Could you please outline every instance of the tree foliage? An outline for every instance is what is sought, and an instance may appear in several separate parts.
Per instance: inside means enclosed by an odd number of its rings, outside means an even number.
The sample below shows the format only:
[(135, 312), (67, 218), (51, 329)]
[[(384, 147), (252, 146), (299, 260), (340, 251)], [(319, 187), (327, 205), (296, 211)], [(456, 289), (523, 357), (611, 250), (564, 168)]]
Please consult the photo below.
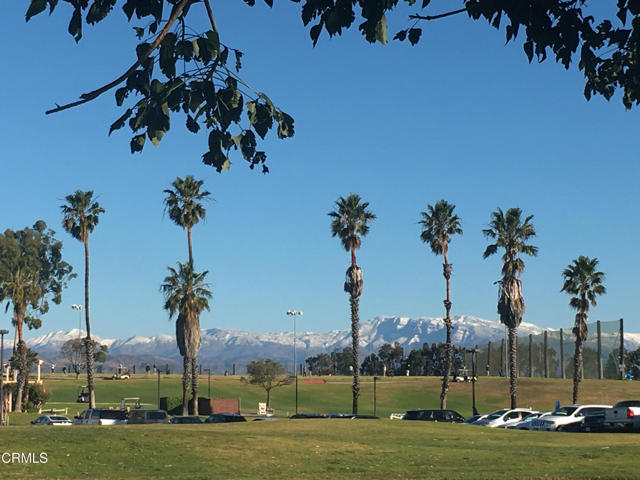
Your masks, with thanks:
[(285, 369), (283, 365), (270, 359), (260, 359), (251, 362), (247, 367), (247, 371), (249, 378), (242, 377), (241, 380), (245, 383), (262, 387), (267, 392), (267, 406), (270, 407), (270, 393), (273, 388), (291, 384), (292, 378), (285, 374)]
[[(133, 26), (138, 42), (133, 51), (133, 62), (130, 68), (114, 80), (101, 87), (80, 96), (80, 100), (51, 109), (46, 113), (53, 113), (91, 101), (106, 92), (115, 89), (115, 100), (118, 107), (127, 109), (110, 127), (109, 134), (127, 125), (131, 131), (130, 149), (132, 153), (142, 151), (147, 139), (156, 147), (170, 129), (172, 116), (181, 115), (188, 131), (197, 134), (202, 127), (209, 132), (206, 152), (202, 156), (202, 162), (220, 171), (230, 168), (230, 150), (238, 151), (251, 168), (261, 166), (264, 173), (268, 172), (266, 153), (258, 149), (258, 137), (263, 140), (270, 130), (275, 129), (279, 138), (291, 137), (294, 132), (293, 118), (275, 106), (266, 94), (255, 91), (238, 76), (242, 63), (243, 52), (221, 42), (209, 0), (126, 0), (119, 2), (115, 0), (65, 0), (72, 5), (68, 31), (78, 43), (81, 39), (85, 26), (101, 22), (115, 12), (117, 3)], [(48, 9), (51, 14), (58, 5), (58, 0), (31, 0), (26, 15), (26, 21)], [(206, 13), (210, 20), (210, 29), (201, 33), (194, 30), (196, 19)]]
[[(609, 100), (618, 89), (622, 91), (622, 101), (627, 110), (640, 102), (640, 3), (636, 0), (611, 0), (588, 3), (584, 0), (505, 1), (493, 0), (462, 0), (447, 3), (448, 11), (437, 11), (430, 0), (421, 0), (419, 13), (407, 14), (410, 26), (397, 32), (393, 38), (400, 41), (408, 40), (413, 46), (421, 41), (422, 30), (421, 23), (438, 20), (455, 15), (465, 16), (471, 20), (484, 21), (493, 28), (504, 31), (507, 44), (522, 39), (522, 48), (529, 62), (543, 62), (550, 56), (567, 69), (575, 62), (585, 78), (584, 95), (588, 101), (594, 95), (600, 95)], [(310, 34), (314, 46), (323, 30), (331, 36), (339, 34), (361, 20), (358, 28), (368, 42), (387, 43), (387, 27), (386, 14), (402, 5), (417, 8), (415, 0), (365, 0), (343, 1), (305, 0), (302, 7), (302, 20), (305, 25), (311, 25)], [(615, 18), (596, 20), (598, 8), (603, 5), (617, 11)]]
[[(60, 349), (61, 356), (71, 363), (71, 364), (77, 376), (82, 369), (86, 368), (87, 364), (86, 359), (87, 354), (86, 349), (86, 341), (80, 338), (67, 340)], [(90, 340), (92, 344), (92, 349), (94, 361), (102, 363), (106, 361), (108, 350), (108, 346), (99, 344), (96, 340)]]

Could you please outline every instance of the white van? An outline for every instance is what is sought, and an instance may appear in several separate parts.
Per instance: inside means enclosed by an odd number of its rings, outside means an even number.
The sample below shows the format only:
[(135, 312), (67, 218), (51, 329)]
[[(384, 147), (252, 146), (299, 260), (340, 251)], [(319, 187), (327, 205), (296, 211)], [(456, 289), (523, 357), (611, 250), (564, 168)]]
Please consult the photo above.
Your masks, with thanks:
[(123, 410), (109, 409), (94, 409), (90, 408), (84, 410), (80, 415), (74, 418), (73, 424), (78, 425), (112, 425), (127, 424), (127, 412)]

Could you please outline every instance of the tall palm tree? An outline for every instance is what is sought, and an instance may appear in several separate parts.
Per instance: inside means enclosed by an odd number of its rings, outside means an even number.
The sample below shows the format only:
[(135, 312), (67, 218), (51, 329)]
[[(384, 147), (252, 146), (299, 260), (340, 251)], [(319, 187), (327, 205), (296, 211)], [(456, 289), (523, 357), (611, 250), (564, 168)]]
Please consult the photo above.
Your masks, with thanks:
[(522, 211), (518, 208), (510, 208), (504, 213), (499, 207), (496, 212), (492, 212), (489, 228), (482, 231), (487, 238), (494, 239), (495, 243), (488, 245), (483, 254), (484, 259), (497, 252), (500, 247), (504, 250), (502, 257), (503, 264), (501, 281), (499, 281), (500, 291), (497, 309), (500, 316), (500, 321), (508, 328), (509, 348), (509, 367), (511, 408), (516, 408), (517, 404), (516, 392), (517, 366), (517, 328), (520, 324), (525, 311), (525, 305), (522, 293), (522, 285), (519, 279), (524, 269), (524, 264), (519, 255), (524, 254), (531, 256), (537, 256), (538, 248), (526, 243), (530, 238), (536, 235), (534, 226), (530, 223), (533, 215), (528, 216), (522, 221)]
[(421, 212), (422, 219), (420, 223), (423, 227), (420, 237), (422, 241), (429, 244), (432, 252), (437, 255), (442, 255), (444, 259), (443, 268), (443, 273), (446, 283), (446, 297), (444, 301), (445, 311), (446, 340), (445, 347), (445, 368), (440, 399), (440, 408), (445, 410), (452, 359), (451, 334), (452, 328), (450, 314), (452, 303), (450, 299), (450, 280), (452, 272), (452, 266), (448, 261), (448, 249), (452, 234), (462, 234), (460, 218), (454, 214), (455, 205), (450, 204), (444, 200), (440, 200), (433, 206), (428, 204), (426, 212)]
[(87, 383), (89, 392), (90, 408), (95, 408), (94, 373), (94, 365), (93, 344), (91, 337), (89, 292), (89, 236), (99, 222), (99, 216), (106, 211), (93, 199), (93, 191), (85, 191), (78, 190), (73, 194), (65, 197), (66, 203), (60, 207), (63, 214), (62, 227), (76, 239), (83, 243), (85, 254), (85, 302), (84, 306), (86, 329), (86, 336), (85, 340), (87, 360)]
[(589, 306), (596, 306), (596, 296), (607, 293), (603, 283), (605, 276), (603, 272), (597, 271), (598, 259), (591, 259), (585, 256), (580, 256), (562, 272), (564, 283), (561, 290), (573, 296), (568, 304), (578, 312), (575, 317), (575, 324), (573, 330), (575, 337), (573, 394), (573, 403), (578, 403), (579, 385), (582, 376), (583, 360), (583, 344), (587, 339), (588, 333), (587, 322)]
[(346, 280), (344, 284), (344, 291), (350, 295), (352, 340), (352, 351), (353, 382), (352, 389), (353, 396), (352, 413), (358, 414), (358, 400), (360, 388), (359, 379), (359, 298), (363, 290), (362, 269), (357, 265), (355, 252), (361, 247), (361, 237), (365, 236), (369, 230), (368, 224), (377, 217), (367, 209), (369, 202), (362, 202), (358, 194), (350, 194), (347, 198), (341, 197), (335, 202), (336, 209), (328, 214), (333, 219), (331, 225), (332, 237), (338, 236), (347, 252), (351, 253), (351, 264), (346, 272)]
[(161, 286), (161, 290), (165, 297), (165, 303), (164, 307), (169, 313), (170, 320), (177, 313), (176, 326), (176, 338), (180, 353), (183, 357), (184, 370), (183, 375), (183, 416), (188, 415), (188, 401), (189, 387), (191, 386), (194, 405), (194, 414), (198, 416), (198, 374), (196, 370), (197, 360), (197, 353), (201, 345), (200, 322), (200, 314), (204, 310), (210, 311), (209, 300), (212, 296), (209, 285), (204, 281), (208, 272), (198, 273), (194, 271), (192, 261), (185, 264), (178, 262), (176, 268), (168, 267), (169, 273)]
[(189, 259), (193, 263), (191, 232), (193, 226), (206, 217), (206, 210), (202, 204), (202, 200), (208, 200), (210, 192), (200, 190), (204, 182), (201, 180), (197, 180), (192, 176), (188, 176), (183, 179), (178, 177), (172, 183), (173, 189), (167, 189), (163, 191), (168, 195), (164, 201), (165, 205), (165, 209), (172, 221), (187, 231)]

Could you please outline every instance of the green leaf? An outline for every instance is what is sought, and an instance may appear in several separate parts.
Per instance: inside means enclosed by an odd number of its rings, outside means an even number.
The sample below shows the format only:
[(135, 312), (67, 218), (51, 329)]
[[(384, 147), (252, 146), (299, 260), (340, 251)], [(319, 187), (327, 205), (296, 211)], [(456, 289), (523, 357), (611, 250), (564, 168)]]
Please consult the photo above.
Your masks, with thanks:
[(236, 72), (239, 72), (242, 67), (241, 60), (243, 54), (242, 52), (238, 50), (234, 50), (236, 62), (235, 66)]
[(79, 6), (73, 12), (68, 28), (68, 32), (72, 35), (77, 43), (82, 37), (82, 23), (81, 10)]
[(34, 16), (40, 13), (46, 9), (47, 0), (31, 0), (31, 3), (26, 13), (26, 20), (27, 22)]
[(143, 150), (143, 147), (146, 139), (144, 134), (140, 134), (142, 135), (137, 135), (133, 137), (130, 143), (130, 145), (131, 153), (140, 152)]
[(122, 106), (124, 99), (128, 96), (129, 92), (128, 88), (126, 87), (122, 87), (118, 89), (117, 89), (115, 93), (116, 102), (118, 106)]
[(523, 48), (528, 58), (528, 61), (531, 62), (533, 57), (533, 43), (530, 39), (523, 44)]
[(110, 12), (114, 6), (117, 0), (94, 0), (87, 14), (86, 21), (90, 24), (95, 24), (100, 21), (104, 19)]
[(381, 44), (386, 45), (388, 40), (387, 33), (387, 27), (386, 18), (384, 14), (376, 25), (375, 34), (376, 40), (380, 42)]
[(171, 32), (169, 32), (162, 41), (160, 45), (159, 64), (162, 73), (169, 78), (175, 77), (176, 73), (175, 43), (177, 38), (175, 34)]
[(126, 120), (130, 117), (132, 113), (132, 109), (127, 109), (127, 111), (118, 119), (112, 124), (109, 131), (109, 136), (114, 131), (121, 128), (125, 125)]
[(294, 134), (294, 119), (286, 113), (282, 112), (278, 121), (278, 128), (277, 135), (278, 133), (278, 138), (282, 139), (292, 137)]
[(313, 46), (315, 46), (316, 45), (320, 34), (322, 30), (322, 23), (318, 23), (317, 25), (313, 26), (310, 30), (310, 36), (313, 42)]
[(220, 43), (218, 33), (210, 30), (206, 32), (206, 36), (209, 42), (210, 47), (213, 54), (212, 56), (216, 56), (219, 53), (220, 49)]
[(421, 36), (422, 30), (421, 28), (411, 28), (408, 33), (408, 37), (411, 44), (411, 45), (415, 45), (418, 43)]
[(195, 121), (191, 115), (187, 115), (186, 126), (189, 131), (193, 133), (197, 133), (199, 131), (200, 127), (196, 120)]
[(402, 30), (398, 32), (397, 32), (393, 39), (395, 40), (404, 41), (406, 38), (408, 30)]
[(139, 39), (142, 39), (144, 35), (144, 28), (138, 27), (133, 27), (136, 33), (136, 37)]

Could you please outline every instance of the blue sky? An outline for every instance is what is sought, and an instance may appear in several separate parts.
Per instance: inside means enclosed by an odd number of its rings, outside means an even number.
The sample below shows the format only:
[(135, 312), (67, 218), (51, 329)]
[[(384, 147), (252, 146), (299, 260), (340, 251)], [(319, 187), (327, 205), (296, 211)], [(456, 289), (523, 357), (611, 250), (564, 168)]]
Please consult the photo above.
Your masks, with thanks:
[[(251, 9), (239, 1), (219, 3), (215, 12), (222, 41), (245, 52), (242, 77), (296, 119), (296, 136), (283, 142), (270, 135), (263, 145), (269, 156), (269, 175), (250, 170), (239, 157), (223, 175), (200, 163), (207, 136), (187, 133), (179, 116), (157, 149), (148, 144), (142, 154), (130, 155), (126, 129), (107, 136), (109, 125), (122, 114), (110, 93), (89, 104), (51, 116), (43, 114), (56, 103), (66, 103), (120, 75), (132, 61), (134, 32), (122, 13), (86, 31), (78, 46), (66, 32), (68, 5), (61, 5), (51, 18), (44, 14), (24, 23), (25, 5), (3, 1), (0, 8), (14, 47), (5, 49), (0, 80), (0, 158), (4, 167), (0, 228), (19, 229), (43, 218), (65, 243), (64, 255), (80, 275), (63, 294), (63, 302), (43, 318), (43, 331), (76, 328), (79, 318), (70, 305), (83, 302), (83, 247), (60, 228), (62, 198), (77, 189), (93, 189), (106, 212), (91, 238), (91, 310), (94, 333), (104, 337), (173, 333), (158, 289), (168, 266), (187, 257), (186, 234), (163, 215), (163, 192), (177, 176), (193, 175), (204, 180), (215, 201), (208, 205), (207, 220), (193, 229), (196, 268), (208, 270), (214, 294), (211, 311), (201, 317), (202, 328), (222, 327), (260, 332), (291, 330), (287, 309), (305, 310), (297, 329), (319, 332), (350, 327), (348, 299), (341, 287), (349, 256), (330, 234), (328, 213), (339, 195), (360, 194), (377, 216), (357, 255), (366, 280), (360, 310), (362, 321), (378, 315), (441, 316), (444, 291), (440, 262), (419, 239), (419, 212), (442, 198), (456, 205), (465, 233), (451, 244), (453, 313), (497, 319), (495, 282), (500, 276), (500, 258), (481, 259), (487, 243), (481, 232), (495, 207), (519, 207), (534, 217), (540, 256), (526, 259), (522, 280), (527, 310), (524, 320), (546, 327), (569, 327), (573, 321), (566, 294), (560, 293), (562, 269), (580, 254), (599, 258), (608, 292), (592, 311), (591, 319), (612, 320), (625, 317), (627, 331), (640, 331), (637, 304), (639, 165), (637, 143), (640, 111), (625, 111), (618, 98), (584, 100), (582, 77), (575, 67), (567, 71), (553, 62), (529, 65), (519, 43), (504, 46), (504, 34), (460, 16), (426, 24), (420, 45), (392, 42), (385, 46), (367, 44), (355, 29), (330, 41), (324, 33), (315, 49), (299, 18), (299, 5), (280, 2), (271, 10), (260, 4)], [(391, 33), (407, 26), (403, 11), (389, 19)], [(0, 324), (9, 326), (10, 316), (0, 312)]]

